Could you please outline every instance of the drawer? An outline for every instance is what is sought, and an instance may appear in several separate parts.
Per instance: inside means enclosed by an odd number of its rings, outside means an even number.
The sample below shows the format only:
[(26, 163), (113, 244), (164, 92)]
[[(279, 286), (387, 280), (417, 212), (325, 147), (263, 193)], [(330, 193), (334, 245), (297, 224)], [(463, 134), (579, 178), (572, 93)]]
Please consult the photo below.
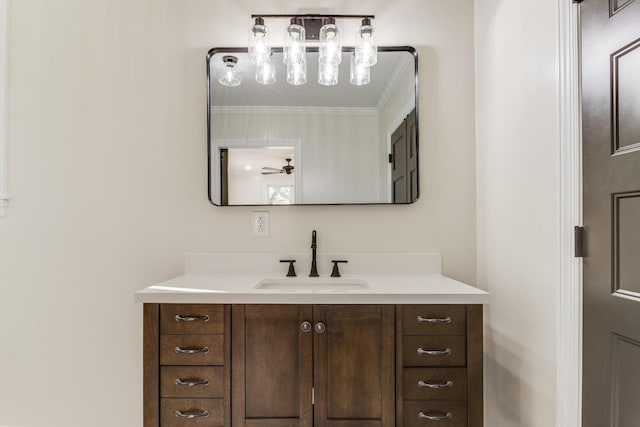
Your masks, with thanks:
[(160, 334), (223, 334), (224, 330), (224, 305), (174, 304), (162, 304), (160, 310)]
[(403, 358), (404, 366), (465, 366), (466, 362), (465, 336), (405, 336), (403, 339)]
[(404, 335), (465, 335), (466, 331), (466, 307), (463, 305), (408, 305), (402, 307), (402, 330)]
[[(172, 399), (164, 398), (160, 400), (160, 425), (163, 427), (181, 427), (185, 426), (194, 427), (224, 427), (224, 408), (222, 399)], [(205, 416), (205, 410), (208, 414)], [(194, 418), (187, 418), (191, 416)]]
[(160, 397), (183, 398), (222, 398), (224, 395), (223, 389), (224, 379), (224, 367), (176, 366), (162, 366), (160, 374)]
[(467, 370), (463, 368), (404, 368), (403, 373), (403, 394), (405, 399), (412, 400), (467, 400)]
[[(404, 401), (403, 409), (404, 427), (422, 427), (426, 426), (441, 427), (467, 427), (467, 408), (466, 401)], [(424, 417), (433, 417), (437, 419), (429, 419)]]
[(224, 335), (160, 335), (160, 365), (224, 365)]

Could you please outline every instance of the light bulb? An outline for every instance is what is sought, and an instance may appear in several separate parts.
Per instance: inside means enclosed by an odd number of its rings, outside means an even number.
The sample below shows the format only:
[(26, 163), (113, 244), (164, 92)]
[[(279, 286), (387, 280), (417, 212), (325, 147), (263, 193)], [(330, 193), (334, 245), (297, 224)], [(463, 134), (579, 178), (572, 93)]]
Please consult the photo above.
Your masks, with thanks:
[(319, 59), (318, 83), (322, 85), (328, 86), (337, 85), (338, 83), (339, 68), (338, 64), (323, 61)]
[(362, 25), (356, 30), (356, 36), (355, 57), (356, 61), (366, 66), (374, 66), (377, 62), (377, 47), (375, 37), (375, 31), (371, 23), (370, 19), (366, 18), (362, 20)]
[(299, 20), (295, 18), (291, 18), (291, 24), (286, 28), (284, 54), (283, 59), (285, 64), (306, 62), (306, 55), (305, 42), (306, 36), (304, 27), (299, 24)]
[(269, 29), (264, 24), (264, 20), (259, 17), (255, 19), (255, 24), (250, 28), (249, 32), (248, 55), (253, 64), (259, 65), (263, 62), (269, 60), (271, 55)]
[(341, 32), (335, 23), (335, 18), (328, 18), (327, 23), (320, 28), (319, 39), (320, 44), (319, 49), (319, 60), (321, 61), (340, 64), (342, 59), (342, 51)]
[(292, 85), (302, 85), (306, 83), (307, 79), (307, 72), (306, 61), (298, 62), (299, 63), (291, 62), (287, 63), (287, 82)]
[(223, 64), (219, 70), (218, 75), (218, 81), (223, 85), (232, 87), (240, 85), (242, 76), (242, 74), (237, 67), (238, 58), (234, 56), (223, 56)]
[(355, 53), (351, 55), (350, 72), (350, 83), (357, 86), (367, 85), (370, 81), (370, 67), (365, 65), (361, 62), (357, 62)]
[(276, 82), (275, 67), (270, 57), (269, 59), (256, 66), (256, 73), (255, 78), (257, 83), (265, 85), (272, 84)]

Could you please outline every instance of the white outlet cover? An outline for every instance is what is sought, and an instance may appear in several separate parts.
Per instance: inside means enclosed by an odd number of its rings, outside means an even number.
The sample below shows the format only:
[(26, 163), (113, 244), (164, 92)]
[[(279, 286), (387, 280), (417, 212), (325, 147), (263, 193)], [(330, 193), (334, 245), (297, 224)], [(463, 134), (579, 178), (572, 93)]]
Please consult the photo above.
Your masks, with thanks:
[(252, 218), (251, 222), (252, 232), (253, 237), (260, 237), (264, 238), (269, 236), (269, 212), (265, 211), (253, 211), (252, 214)]

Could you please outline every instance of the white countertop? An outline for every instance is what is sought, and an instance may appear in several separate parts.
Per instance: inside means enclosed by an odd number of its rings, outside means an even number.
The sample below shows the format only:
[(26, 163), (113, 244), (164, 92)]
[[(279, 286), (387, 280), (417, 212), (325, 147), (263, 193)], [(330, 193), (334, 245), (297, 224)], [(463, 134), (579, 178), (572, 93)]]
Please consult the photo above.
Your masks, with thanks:
[[(440, 274), (440, 256), (436, 254), (364, 254), (318, 255), (318, 268), (321, 278), (308, 278), (309, 257), (305, 254), (187, 254), (185, 274), (136, 292), (135, 301), (141, 303), (180, 303), (303, 304), (484, 304), (489, 302), (489, 293)], [(330, 278), (331, 259), (348, 259), (350, 264), (341, 264), (342, 278)], [(278, 263), (280, 259), (297, 259), (296, 268), (299, 278), (286, 278), (287, 265)], [(280, 289), (264, 289), (256, 288), (265, 282)]]

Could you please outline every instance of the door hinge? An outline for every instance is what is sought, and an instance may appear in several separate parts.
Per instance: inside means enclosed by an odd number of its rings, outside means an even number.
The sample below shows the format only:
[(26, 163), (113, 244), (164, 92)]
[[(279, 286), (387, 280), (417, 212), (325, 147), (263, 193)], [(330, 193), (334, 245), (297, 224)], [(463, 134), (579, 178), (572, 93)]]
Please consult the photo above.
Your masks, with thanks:
[(574, 226), (574, 256), (577, 258), (582, 258), (585, 256), (584, 249), (584, 242), (585, 232), (584, 227), (580, 226)]
[(393, 154), (388, 154), (388, 159), (389, 163), (393, 163)]
[(315, 389), (316, 388), (312, 387), (312, 405), (316, 404), (315, 403)]

